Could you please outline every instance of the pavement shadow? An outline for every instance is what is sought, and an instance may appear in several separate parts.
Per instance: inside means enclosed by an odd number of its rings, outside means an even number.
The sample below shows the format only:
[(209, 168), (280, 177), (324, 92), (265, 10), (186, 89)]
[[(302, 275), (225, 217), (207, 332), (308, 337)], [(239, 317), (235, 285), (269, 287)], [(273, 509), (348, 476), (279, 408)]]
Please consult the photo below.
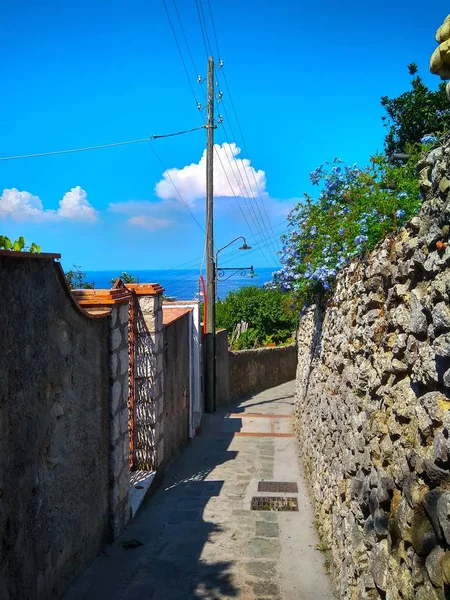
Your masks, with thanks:
[[(238, 452), (228, 450), (233, 433), (224, 437), (199, 436), (191, 442), (182, 456), (168, 472), (158, 491), (148, 502), (133, 529), (138, 537), (141, 523), (147, 530), (146, 539), (133, 573), (126, 586), (121, 588), (120, 598), (124, 600), (135, 600), (144, 598), (150, 600), (186, 600), (191, 599), (216, 600), (240, 596), (240, 591), (233, 580), (232, 570), (236, 559), (223, 558), (222, 547), (218, 537), (226, 534), (227, 525), (207, 520), (203, 513), (211, 499), (220, 495), (225, 481), (205, 479), (216, 466), (235, 459)], [(218, 560), (211, 562), (211, 552), (208, 552), (209, 561), (201, 557), (206, 544), (217, 544)]]

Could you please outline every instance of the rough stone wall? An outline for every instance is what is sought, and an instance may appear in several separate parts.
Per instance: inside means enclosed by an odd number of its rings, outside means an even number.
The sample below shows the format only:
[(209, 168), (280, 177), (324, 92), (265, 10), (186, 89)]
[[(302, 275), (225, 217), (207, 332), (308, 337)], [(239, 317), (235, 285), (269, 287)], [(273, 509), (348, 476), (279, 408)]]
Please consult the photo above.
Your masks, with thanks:
[(130, 510), (128, 502), (128, 496), (130, 484), (129, 447), (128, 416), (128, 370), (129, 362), (128, 339), (128, 302), (112, 307), (110, 319), (110, 401), (109, 408), (110, 430), (110, 518), (113, 538), (117, 536), (130, 519)]
[(241, 398), (262, 391), (294, 379), (296, 371), (297, 358), (296, 345), (283, 346), (285, 347), (263, 348), (232, 352), (228, 352), (229, 376), (229, 403)]
[(345, 599), (365, 599), (370, 598), (436, 600), (450, 597), (450, 248), (448, 244), (450, 217), (449, 145), (431, 152), (420, 166), (420, 181), (425, 200), (420, 214), (404, 229), (384, 241), (366, 258), (349, 266), (338, 278), (336, 290), (325, 308), (312, 307), (302, 316), (298, 339), (297, 407), (296, 420), (301, 451), (315, 501), (318, 525), (324, 544), (329, 547), (339, 597)]
[(164, 462), (167, 463), (180, 453), (189, 440), (189, 414), (190, 392), (190, 349), (191, 345), (190, 332), (190, 322), (193, 313), (188, 313), (164, 327), (164, 429)]
[(50, 258), (16, 258), (0, 256), (0, 455), (0, 599), (5, 600), (49, 600), (60, 598), (69, 584), (94, 558), (109, 535), (109, 413), (108, 318), (89, 318), (76, 307), (65, 284), (61, 270)]
[(160, 465), (164, 458), (164, 375), (163, 352), (164, 348), (163, 333), (162, 294), (156, 294), (149, 296), (137, 296), (135, 311), (135, 341), (136, 345), (135, 364), (135, 448), (136, 468), (146, 470), (154, 470)]

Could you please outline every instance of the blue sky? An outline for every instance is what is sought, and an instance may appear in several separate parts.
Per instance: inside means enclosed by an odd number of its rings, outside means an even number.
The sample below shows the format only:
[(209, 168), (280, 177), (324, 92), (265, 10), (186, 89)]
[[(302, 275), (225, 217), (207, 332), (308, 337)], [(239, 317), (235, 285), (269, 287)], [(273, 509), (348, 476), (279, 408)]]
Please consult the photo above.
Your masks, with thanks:
[[(219, 109), (231, 117), (217, 133), (218, 149), (236, 196), (252, 196), (256, 177), (262, 198), (235, 198), (220, 165), (216, 159), (216, 244), (220, 247), (239, 234), (250, 238), (254, 266), (276, 265), (274, 237), (284, 230), (286, 214), (304, 191), (311, 191), (308, 173), (322, 162), (338, 156), (346, 162), (363, 164), (383, 143), (381, 95), (395, 96), (408, 88), (407, 64), (415, 60), (425, 81), (435, 87), (439, 81), (428, 73), (429, 58), (436, 45), (433, 34), (446, 15), (445, 8), (434, 2), (426, 9), (416, 0), (377, 3), (316, 1), (307, 5), (287, 1), (211, 0), (221, 56), (249, 155), (244, 151), (241, 137), (220, 72), (218, 88), (225, 93)], [(161, 0), (125, 3), (114, 0), (40, 3), (19, 1), (1, 4), (0, 66), (3, 84), (0, 118), (0, 157), (131, 140), (198, 126), (201, 122)], [(205, 131), (198, 131), (187, 135), (141, 144), (68, 155), (0, 162), (0, 233), (13, 237), (20, 235), (41, 245), (42, 251), (61, 252), (64, 268), (79, 264), (86, 270), (117, 269), (166, 269), (191, 261), (187, 266), (200, 266), (205, 236), (163, 173), (167, 168), (194, 217), (204, 226), (203, 161)], [(194, 0), (176, 0), (197, 71), (206, 74), (206, 57)], [(197, 98), (203, 97), (181, 33), (172, 0), (167, 0)], [(244, 174), (245, 189), (237, 186), (235, 175)], [(207, 0), (203, 0), (204, 13), (209, 17)], [(151, 143), (164, 164), (151, 152)]]

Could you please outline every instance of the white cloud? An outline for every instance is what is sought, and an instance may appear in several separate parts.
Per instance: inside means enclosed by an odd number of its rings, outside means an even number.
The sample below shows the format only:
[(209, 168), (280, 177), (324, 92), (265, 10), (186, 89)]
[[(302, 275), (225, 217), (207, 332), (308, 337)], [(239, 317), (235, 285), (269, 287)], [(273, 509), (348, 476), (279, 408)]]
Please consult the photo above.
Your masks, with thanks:
[(87, 193), (79, 186), (77, 186), (66, 193), (60, 201), (58, 210), (44, 209), (41, 199), (26, 191), (20, 191), (16, 188), (4, 189), (0, 197), (0, 217), (9, 217), (17, 221), (44, 221), (65, 219), (85, 221), (95, 221), (98, 217), (98, 213), (89, 202), (87, 199)]
[[(234, 143), (225, 143), (221, 145), (215, 144), (214, 149), (214, 196), (219, 197), (229, 197), (254, 198), (258, 196), (258, 189), (261, 194), (266, 192), (266, 178), (264, 170), (256, 170), (251, 164), (249, 159), (237, 158), (242, 150)], [(181, 169), (171, 168), (164, 172), (162, 178), (155, 186), (156, 195), (163, 200), (180, 200), (175, 187), (186, 202), (192, 205), (195, 201), (205, 198), (206, 176), (206, 149), (199, 162), (187, 165)]]
[(155, 231), (173, 224), (173, 217), (175, 212), (180, 211), (180, 205), (172, 201), (156, 202), (131, 200), (119, 202), (109, 204), (108, 210), (128, 217), (127, 222), (129, 225), (143, 228), (151, 231)]
[(75, 187), (65, 194), (60, 202), (60, 207), (57, 212), (60, 217), (64, 218), (88, 221), (93, 221), (97, 220), (98, 214), (96, 210), (92, 206), (87, 199), (87, 192), (79, 186)]
[(155, 218), (145, 215), (137, 215), (139, 216), (130, 217), (127, 221), (128, 224), (139, 227), (145, 229), (149, 231), (155, 231), (162, 228), (169, 226), (171, 223), (171, 221), (167, 219), (161, 219)]

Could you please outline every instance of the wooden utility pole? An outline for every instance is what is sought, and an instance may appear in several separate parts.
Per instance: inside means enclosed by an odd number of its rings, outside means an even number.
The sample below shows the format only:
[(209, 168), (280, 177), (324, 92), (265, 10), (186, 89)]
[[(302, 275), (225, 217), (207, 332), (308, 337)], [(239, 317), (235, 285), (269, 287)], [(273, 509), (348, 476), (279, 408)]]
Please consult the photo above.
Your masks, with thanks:
[(214, 63), (213, 58), (209, 56), (208, 61), (207, 88), (207, 143), (206, 166), (206, 255), (207, 273), (206, 296), (206, 367), (205, 372), (206, 412), (214, 412), (216, 407), (215, 390), (216, 365), (215, 356), (215, 279), (214, 246), (213, 207), (213, 166), (214, 132), (215, 127), (214, 118)]

